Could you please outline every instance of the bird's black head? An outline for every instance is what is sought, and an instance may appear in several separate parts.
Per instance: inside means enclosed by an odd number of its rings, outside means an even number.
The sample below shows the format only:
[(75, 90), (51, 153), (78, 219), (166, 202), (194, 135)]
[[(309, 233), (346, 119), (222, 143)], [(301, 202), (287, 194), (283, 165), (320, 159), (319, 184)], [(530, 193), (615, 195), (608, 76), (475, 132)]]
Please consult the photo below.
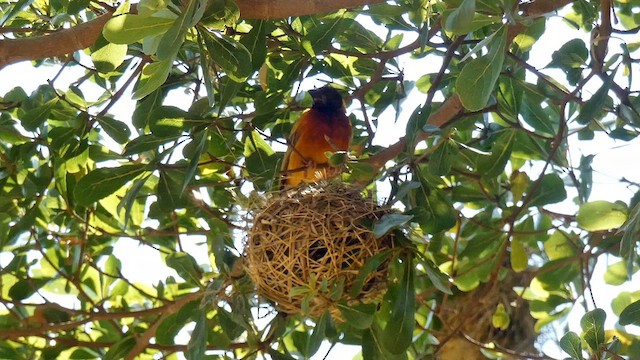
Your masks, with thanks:
[(327, 85), (321, 88), (309, 90), (309, 94), (310, 94), (313, 100), (312, 108), (322, 112), (329, 113), (334, 113), (338, 112), (343, 111), (344, 107), (343, 101), (341, 96), (337, 90), (332, 87)]

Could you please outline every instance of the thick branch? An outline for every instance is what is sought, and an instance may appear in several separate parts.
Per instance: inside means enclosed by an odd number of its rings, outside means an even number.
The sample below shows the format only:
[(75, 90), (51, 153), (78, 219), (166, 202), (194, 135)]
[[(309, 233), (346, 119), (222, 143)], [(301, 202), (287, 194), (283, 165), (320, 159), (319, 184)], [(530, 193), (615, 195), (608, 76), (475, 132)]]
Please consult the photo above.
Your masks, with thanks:
[(50, 57), (62, 56), (91, 46), (96, 40), (100, 34), (104, 25), (111, 17), (111, 11), (92, 20), (68, 29), (64, 29), (48, 35), (27, 37), (16, 39), (8, 39), (0, 40), (0, 69), (8, 65), (22, 61), (29, 60), (35, 60)]
[[(68, 29), (57, 31), (48, 35), (14, 39), (8, 39), (0, 40), (0, 69), (8, 65), (22, 61), (61, 56), (89, 47), (94, 43), (100, 34), (105, 23), (111, 18), (112, 12), (108, 12), (92, 20)], [(339, 9), (356, 7), (383, 2), (383, 0), (310, 0), (302, 1), (280, 0), (237, 0), (236, 2), (240, 10), (241, 16), (246, 19), (273, 19), (315, 14), (320, 14), (335, 11)]]

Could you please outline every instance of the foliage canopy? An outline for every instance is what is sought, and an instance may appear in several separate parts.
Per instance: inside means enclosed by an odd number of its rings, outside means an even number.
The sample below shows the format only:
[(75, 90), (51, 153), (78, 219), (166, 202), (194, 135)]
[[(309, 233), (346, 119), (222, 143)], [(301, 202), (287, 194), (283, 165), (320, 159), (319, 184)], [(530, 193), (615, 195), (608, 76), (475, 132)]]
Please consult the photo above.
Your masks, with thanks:
[[(602, 280), (591, 278), (597, 263), (612, 259), (603, 280), (613, 286), (626, 285), (639, 266), (640, 178), (618, 180), (627, 192), (610, 192), (593, 180), (601, 170), (593, 165), (607, 154), (588, 150), (593, 143), (610, 141), (621, 146), (637, 144), (640, 127), (637, 34), (640, 27), (639, 0), (490, 1), (476, 0), (312, 1), (204, 0), (123, 2), (21, 0), (0, 2), (0, 82), (18, 61), (31, 60), (33, 67), (56, 66), (60, 75), (31, 87), (22, 83), (0, 94), (0, 358), (22, 359), (217, 358), (311, 358), (324, 342), (359, 345), (364, 359), (475, 358), (514, 358), (541, 353), (541, 339), (564, 326), (569, 311), (578, 304), (587, 310), (576, 333), (562, 330), (555, 343), (573, 359), (639, 358), (640, 337), (625, 325), (640, 325), (640, 292), (618, 292), (608, 315), (591, 295)], [(379, 306), (342, 304), (343, 324), (325, 314), (318, 318), (276, 315), (267, 300), (256, 297), (251, 281), (235, 272), (247, 211), (260, 194), (275, 190), (287, 135), (310, 99), (302, 90), (331, 81), (346, 94), (354, 129), (354, 157), (337, 159), (346, 169), (343, 181), (366, 184), (366, 192), (403, 211), (371, 226), (380, 232), (397, 231), (414, 251), (390, 258), (389, 289)], [(128, 252), (140, 251), (162, 259), (157, 283), (131, 278), (140, 255), (117, 256), (126, 242)], [(382, 130), (405, 126), (397, 143), (379, 147)], [(556, 49), (540, 43), (551, 30), (563, 44)], [(539, 56), (549, 56), (548, 64), (533, 65)], [(60, 79), (61, 74), (76, 76), (69, 84)], [(615, 326), (605, 326), (605, 317), (615, 317)], [(312, 291), (324, 291), (320, 280)]]

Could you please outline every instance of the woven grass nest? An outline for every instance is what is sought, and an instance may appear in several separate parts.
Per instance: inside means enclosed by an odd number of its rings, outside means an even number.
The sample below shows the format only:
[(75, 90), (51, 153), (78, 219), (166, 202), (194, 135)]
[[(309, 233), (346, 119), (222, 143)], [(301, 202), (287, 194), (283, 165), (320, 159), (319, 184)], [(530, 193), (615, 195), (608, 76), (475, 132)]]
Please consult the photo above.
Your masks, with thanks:
[(290, 314), (303, 314), (312, 317), (319, 317), (327, 308), (335, 318), (341, 318), (336, 303), (373, 302), (381, 298), (387, 279), (386, 264), (381, 265), (366, 277), (359, 293), (354, 297), (349, 294), (355, 283), (361, 281), (358, 277), (361, 268), (369, 258), (393, 246), (392, 234), (376, 238), (370, 228), (372, 224), (391, 210), (380, 206), (373, 200), (363, 197), (357, 189), (339, 182), (307, 185), (272, 196), (254, 216), (245, 247), (245, 265), (247, 273), (256, 286), (259, 295), (273, 302), (278, 310)]

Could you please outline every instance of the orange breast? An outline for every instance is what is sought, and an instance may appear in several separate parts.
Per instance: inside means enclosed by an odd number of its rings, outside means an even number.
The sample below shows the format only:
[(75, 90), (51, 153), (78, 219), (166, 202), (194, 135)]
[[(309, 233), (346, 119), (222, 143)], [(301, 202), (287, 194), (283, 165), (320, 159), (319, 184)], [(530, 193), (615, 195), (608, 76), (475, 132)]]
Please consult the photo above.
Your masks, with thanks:
[(325, 156), (325, 152), (347, 151), (351, 140), (352, 131), (350, 122), (347, 116), (341, 113), (332, 116), (328, 116), (313, 109), (306, 110), (294, 127), (291, 138), (294, 149), (290, 149), (289, 161), (286, 165), (287, 175), (286, 184), (294, 186), (302, 182), (310, 182), (335, 175), (325, 167), (329, 159)]

